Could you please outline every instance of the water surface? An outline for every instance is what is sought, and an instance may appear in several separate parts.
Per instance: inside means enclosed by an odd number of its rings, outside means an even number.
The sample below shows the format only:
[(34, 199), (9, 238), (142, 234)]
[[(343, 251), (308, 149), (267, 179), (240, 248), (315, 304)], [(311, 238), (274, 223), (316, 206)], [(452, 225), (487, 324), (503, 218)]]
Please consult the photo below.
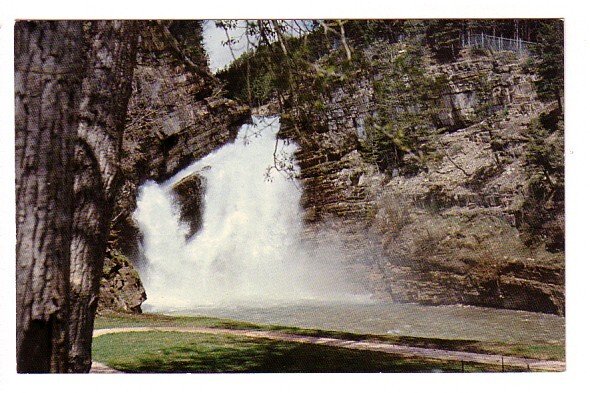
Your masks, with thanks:
[(455, 305), (451, 306), (426, 306), (414, 304), (374, 303), (350, 303), (346, 304), (330, 303), (307, 303), (302, 302), (282, 305), (196, 307), (189, 310), (168, 310), (169, 314), (196, 315), (229, 318), (248, 322), (345, 331), (358, 333), (391, 334), (438, 338), (479, 340), (512, 343), (527, 343), (541, 341), (564, 343), (565, 329), (565, 318), (553, 315), (521, 311)]

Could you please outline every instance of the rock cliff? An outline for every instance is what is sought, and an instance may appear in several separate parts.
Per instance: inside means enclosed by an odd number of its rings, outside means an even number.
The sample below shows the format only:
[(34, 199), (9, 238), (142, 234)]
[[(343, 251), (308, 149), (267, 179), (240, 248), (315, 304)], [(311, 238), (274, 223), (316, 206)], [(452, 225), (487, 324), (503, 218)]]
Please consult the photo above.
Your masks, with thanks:
[[(422, 170), (404, 174), (397, 169), (382, 171), (364, 159), (361, 153), (367, 120), (373, 115), (375, 98), (370, 76), (335, 88), (324, 110), (318, 114), (328, 126), (304, 129), (307, 136), (298, 140), (300, 149), (297, 155), (304, 192), (303, 201), (310, 238), (327, 226), (340, 235), (348, 246), (352, 261), (366, 268), (377, 295), (399, 301), (429, 304), (450, 304), (455, 303), (537, 311), (564, 315), (564, 297), (563, 215), (556, 214), (543, 224), (551, 228), (540, 241), (529, 241), (525, 210), (530, 194), (526, 147), (530, 141), (529, 128), (533, 120), (552, 111), (555, 106), (537, 100), (533, 84), (535, 76), (527, 71), (527, 60), (508, 53), (475, 53), (465, 49), (458, 61), (442, 64), (430, 62), (426, 72), (446, 82), (438, 97), (433, 122), (435, 147)], [(293, 118), (286, 115), (285, 124)]]

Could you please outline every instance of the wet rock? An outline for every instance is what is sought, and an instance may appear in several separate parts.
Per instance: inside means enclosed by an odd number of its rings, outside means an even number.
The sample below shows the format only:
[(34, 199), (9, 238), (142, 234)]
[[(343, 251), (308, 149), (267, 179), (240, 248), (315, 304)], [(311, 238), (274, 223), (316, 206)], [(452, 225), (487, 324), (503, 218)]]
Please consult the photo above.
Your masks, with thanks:
[(115, 252), (110, 254), (105, 260), (103, 271), (103, 275), (100, 285), (98, 312), (100, 313), (106, 310), (110, 310), (137, 313), (142, 313), (141, 306), (147, 297), (145, 290), (141, 282), (139, 274), (130, 260), (126, 257), (119, 253)]
[(179, 207), (181, 220), (188, 225), (189, 230), (186, 236), (187, 239), (193, 236), (201, 228), (204, 205), (204, 198), (206, 187), (206, 179), (198, 173), (194, 173), (182, 179), (173, 186), (172, 191)]

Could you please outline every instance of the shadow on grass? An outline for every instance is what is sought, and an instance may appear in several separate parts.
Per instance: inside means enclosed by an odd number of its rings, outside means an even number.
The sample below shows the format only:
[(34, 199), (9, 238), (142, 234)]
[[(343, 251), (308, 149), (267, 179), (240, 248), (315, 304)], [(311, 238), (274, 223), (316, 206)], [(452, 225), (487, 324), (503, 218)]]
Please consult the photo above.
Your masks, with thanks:
[[(95, 340), (94, 353), (95, 358), (118, 370), (133, 373), (272, 373), (280, 372), (289, 373), (305, 372), (310, 373), (326, 372), (337, 373), (406, 372), (449, 372), (474, 371), (500, 371), (494, 367), (456, 362), (449, 362), (403, 358), (392, 354), (308, 344), (220, 335), (185, 333), (176, 333), (171, 337), (169, 332), (143, 332), (112, 334), (99, 337)], [(130, 346), (134, 347), (132, 351), (126, 351)]]
[(510, 343), (488, 342), (460, 339), (446, 339), (390, 335), (364, 334), (317, 329), (301, 328), (277, 325), (260, 325), (251, 323), (211, 317), (195, 316), (172, 316), (157, 314), (132, 314), (109, 313), (98, 316), (95, 323), (96, 329), (115, 327), (153, 326), (164, 327), (200, 327), (272, 331), (316, 337), (325, 337), (356, 341), (363, 340), (434, 349), (439, 349), (505, 355), (519, 356), (537, 359), (554, 360), (565, 360), (565, 345), (558, 343), (539, 342), (521, 343)]

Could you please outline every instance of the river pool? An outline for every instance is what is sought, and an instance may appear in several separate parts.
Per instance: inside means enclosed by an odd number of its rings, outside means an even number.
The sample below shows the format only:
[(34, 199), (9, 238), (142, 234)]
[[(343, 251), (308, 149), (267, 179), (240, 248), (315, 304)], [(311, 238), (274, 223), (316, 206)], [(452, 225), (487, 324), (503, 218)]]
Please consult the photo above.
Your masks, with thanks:
[(540, 341), (558, 343), (565, 343), (565, 318), (554, 315), (521, 311), (455, 305), (447, 306), (428, 306), (413, 304), (373, 303), (355, 303), (351, 304), (298, 302), (290, 304), (273, 304), (242, 306), (217, 306), (158, 311), (173, 315), (198, 315), (225, 318), (263, 324), (270, 324), (374, 334), (390, 334), (453, 339), (466, 339), (515, 343), (528, 343)]

